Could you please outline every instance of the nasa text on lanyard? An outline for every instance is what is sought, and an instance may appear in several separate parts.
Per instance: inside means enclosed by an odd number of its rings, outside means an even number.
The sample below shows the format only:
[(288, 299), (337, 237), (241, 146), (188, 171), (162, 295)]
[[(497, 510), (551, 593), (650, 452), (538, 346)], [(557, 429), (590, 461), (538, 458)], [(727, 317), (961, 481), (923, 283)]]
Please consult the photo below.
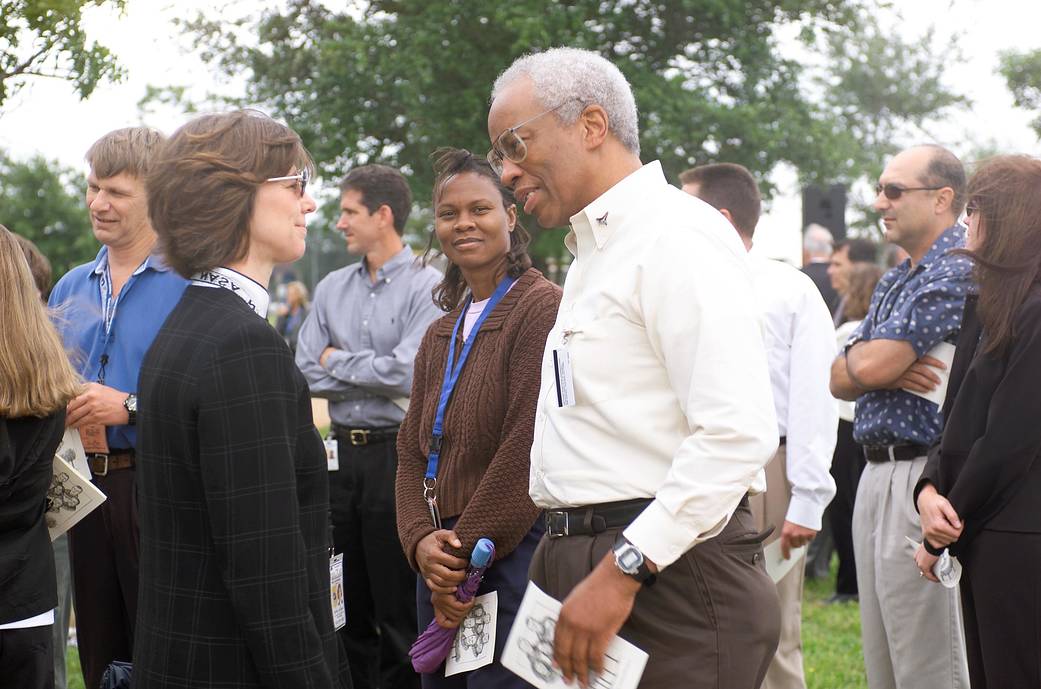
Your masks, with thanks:
[(443, 437), (443, 425), (445, 413), (448, 403), (476, 337), (487, 316), (491, 313), (514, 283), (516, 278), (505, 277), (499, 284), (483, 311), (477, 319), (464, 343), (457, 362), (453, 365), (455, 354), (455, 346), (460, 328), (465, 318), (472, 298), (467, 299), (452, 332), (443, 381), (433, 426), (427, 468), (423, 482), (424, 496), (435, 528), (441, 529), (441, 521), (436, 498), (436, 487), (439, 458)]

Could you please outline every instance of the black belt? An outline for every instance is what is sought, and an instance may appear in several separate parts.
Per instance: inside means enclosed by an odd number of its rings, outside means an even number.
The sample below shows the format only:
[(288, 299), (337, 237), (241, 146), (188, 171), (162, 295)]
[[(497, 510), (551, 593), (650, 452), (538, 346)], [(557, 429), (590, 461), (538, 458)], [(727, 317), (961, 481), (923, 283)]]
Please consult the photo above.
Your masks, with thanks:
[(928, 446), (916, 444), (898, 444), (896, 445), (864, 445), (863, 449), (866, 460), (873, 463), (884, 463), (892, 461), (909, 461), (928, 453)]
[(787, 442), (787, 440), (786, 436), (780, 436), (779, 439), (779, 446), (785, 446)]
[(600, 534), (610, 528), (628, 526), (653, 500), (644, 498), (559, 510), (547, 510), (545, 514), (546, 534), (552, 537)]
[(396, 439), (399, 427), (397, 426), (374, 428), (352, 428), (335, 424), (331, 424), (336, 438), (349, 441), (351, 445), (358, 446), (362, 446)]
[(86, 455), (87, 462), (93, 475), (105, 477), (110, 471), (135, 467), (135, 453), (133, 449), (115, 449), (106, 454), (100, 453), (90, 453)]

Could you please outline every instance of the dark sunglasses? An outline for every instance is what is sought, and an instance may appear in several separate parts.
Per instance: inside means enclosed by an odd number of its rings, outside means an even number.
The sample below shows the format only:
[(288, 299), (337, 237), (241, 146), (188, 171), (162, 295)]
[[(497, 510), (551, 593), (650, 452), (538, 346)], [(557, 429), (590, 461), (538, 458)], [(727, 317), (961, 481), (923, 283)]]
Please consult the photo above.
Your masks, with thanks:
[(879, 184), (875, 186), (876, 194), (884, 194), (888, 200), (898, 200), (904, 193), (908, 192), (924, 190), (938, 190), (945, 187), (919, 187), (915, 188), (909, 187), (903, 187), (890, 183), (885, 185)]

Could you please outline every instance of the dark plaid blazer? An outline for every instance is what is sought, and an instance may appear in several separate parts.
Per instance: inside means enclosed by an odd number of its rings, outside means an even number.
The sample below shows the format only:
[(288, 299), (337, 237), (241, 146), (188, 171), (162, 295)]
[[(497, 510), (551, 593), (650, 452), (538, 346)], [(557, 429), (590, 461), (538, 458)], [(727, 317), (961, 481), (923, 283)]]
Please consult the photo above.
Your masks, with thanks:
[(282, 337), (230, 290), (190, 286), (161, 329), (143, 363), (139, 384), (138, 497), (141, 541), (140, 582), (134, 658), (134, 686), (140, 688), (237, 689), (247, 687), (351, 687), (346, 661), (333, 630), (329, 589), (329, 533), (327, 468), (323, 444), (312, 420), (309, 390)]

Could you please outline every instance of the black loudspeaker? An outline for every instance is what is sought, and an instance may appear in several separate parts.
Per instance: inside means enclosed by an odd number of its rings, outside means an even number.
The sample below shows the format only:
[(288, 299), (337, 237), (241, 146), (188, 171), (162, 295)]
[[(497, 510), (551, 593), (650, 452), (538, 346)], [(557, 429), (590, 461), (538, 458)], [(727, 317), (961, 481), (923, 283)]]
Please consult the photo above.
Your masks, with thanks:
[(847, 199), (845, 186), (840, 184), (833, 184), (825, 190), (818, 186), (810, 185), (804, 187), (802, 194), (802, 225), (803, 231), (810, 224), (816, 223), (825, 227), (831, 232), (836, 242), (846, 238), (847, 229), (845, 215)]

